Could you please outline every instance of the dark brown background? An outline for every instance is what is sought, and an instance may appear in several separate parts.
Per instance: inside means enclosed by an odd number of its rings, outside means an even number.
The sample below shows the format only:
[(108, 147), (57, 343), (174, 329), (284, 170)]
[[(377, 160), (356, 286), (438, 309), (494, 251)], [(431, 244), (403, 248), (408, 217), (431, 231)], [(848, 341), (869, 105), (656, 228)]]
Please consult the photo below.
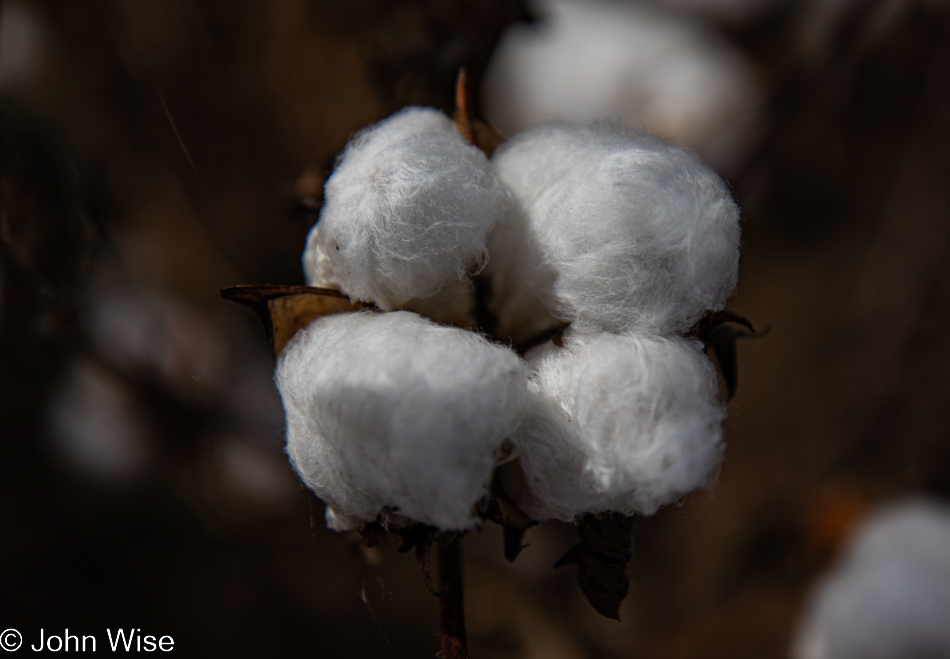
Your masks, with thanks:
[[(98, 634), (122, 626), (175, 636), (178, 656), (431, 657), (438, 651), (437, 610), (411, 558), (385, 550), (363, 556), (348, 537), (310, 526), (308, 503), (282, 453), (282, 417), (262, 333), (251, 315), (218, 299), (217, 290), (232, 284), (301, 283), (299, 257), (312, 217), (294, 206), (297, 195), (317, 190), (349, 133), (409, 103), (450, 107), (455, 70), (466, 63), (476, 83), (503, 25), (526, 15), (518, 3), (430, 0), (403, 2), (111, 0), (4, 2), (0, 19), (27, 5), (42, 31), (42, 66), (2, 92), (3, 238), (0, 269), (0, 628), (18, 627), (31, 643), (40, 628)], [(620, 624), (597, 617), (579, 594), (571, 567), (554, 573), (549, 567), (575, 540), (567, 525), (545, 525), (528, 532), (530, 546), (513, 566), (504, 562), (497, 528), (466, 540), (467, 608), (474, 657), (785, 658), (803, 598), (859, 510), (909, 491), (950, 496), (949, 343), (950, 249), (950, 7), (942, 2), (853, 0), (819, 16), (810, 3), (776, 1), (745, 20), (716, 25), (750, 57), (768, 99), (766, 129), (749, 157), (727, 176), (744, 211), (744, 248), (739, 289), (730, 306), (772, 332), (740, 346), (740, 386), (726, 423), (727, 451), (719, 485), (636, 525), (630, 594)], [(122, 414), (116, 463), (70, 445), (58, 427), (76, 428), (90, 408), (92, 436)]]

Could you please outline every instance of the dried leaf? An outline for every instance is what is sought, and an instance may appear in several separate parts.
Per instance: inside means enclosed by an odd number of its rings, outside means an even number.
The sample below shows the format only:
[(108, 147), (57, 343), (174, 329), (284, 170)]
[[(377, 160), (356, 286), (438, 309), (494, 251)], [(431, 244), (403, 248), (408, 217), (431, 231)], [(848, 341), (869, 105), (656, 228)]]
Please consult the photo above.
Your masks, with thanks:
[(584, 546), (581, 544), (577, 544), (572, 547), (557, 561), (553, 567), (555, 569), (567, 566), (578, 566), (582, 563), (584, 555)]
[[(730, 400), (735, 394), (738, 383), (738, 368), (736, 348), (736, 341), (740, 338), (746, 338), (753, 335), (764, 336), (768, 331), (768, 327), (764, 332), (757, 334), (752, 324), (749, 320), (737, 313), (723, 310), (707, 313), (694, 329), (693, 334), (702, 341), (705, 347), (713, 353), (726, 386), (726, 399)], [(741, 328), (733, 326), (738, 324)]]
[(581, 543), (571, 548), (555, 563), (555, 568), (571, 565), (578, 565), (578, 577), (582, 592), (596, 611), (605, 617), (619, 621), (619, 608), (629, 589), (629, 580), (626, 574), (626, 566), (631, 556), (631, 535), (633, 518), (614, 513), (586, 515), (577, 523)]
[(733, 323), (741, 325), (754, 334), (755, 330), (751, 322), (746, 318), (738, 313), (726, 310), (710, 311), (699, 321), (698, 326), (699, 338), (705, 342), (705, 338), (712, 329), (724, 323)]
[(251, 308), (259, 317), (264, 324), (265, 330), (274, 355), (277, 356), (297, 331), (319, 317), (332, 314), (356, 311), (373, 308), (370, 304), (359, 302), (351, 302), (348, 297), (339, 291), (332, 289), (306, 286), (266, 285), (264, 286), (236, 286), (223, 289), (220, 293), (224, 298)]
[(523, 541), (527, 529), (506, 525), (503, 528), (504, 555), (507, 561), (511, 563), (515, 561), (520, 554), (522, 550), (528, 546)]
[(525, 486), (523, 473), (517, 459), (498, 465), (493, 474), (489, 497), (483, 502), (478, 511), (482, 518), (490, 520), (503, 527), (504, 547), (504, 555), (509, 562), (513, 562), (525, 547), (523, 540), (525, 532), (537, 523), (518, 507), (509, 493), (522, 490)]

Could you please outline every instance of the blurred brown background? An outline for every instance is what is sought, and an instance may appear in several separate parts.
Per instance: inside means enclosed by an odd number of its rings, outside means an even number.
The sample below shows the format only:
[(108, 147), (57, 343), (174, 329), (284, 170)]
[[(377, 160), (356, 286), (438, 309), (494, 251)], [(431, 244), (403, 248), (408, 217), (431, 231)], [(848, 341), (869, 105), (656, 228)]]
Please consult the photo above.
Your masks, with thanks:
[[(235, 284), (302, 283), (299, 255), (314, 215), (296, 201), (319, 188), (350, 133), (408, 103), (451, 108), (455, 72), (466, 64), (476, 89), (500, 34), (533, 12), (514, 0), (311, 1), (134, 0), (2, 0), (0, 7), (0, 158), (2, 162), (2, 250), (0, 254), (0, 628), (18, 628), (32, 643), (40, 629), (96, 634), (123, 626), (174, 636), (178, 656), (432, 657), (438, 650), (437, 608), (411, 557), (384, 550), (363, 554), (349, 537), (328, 532), (284, 459), (280, 402), (271, 382), (272, 361), (255, 318), (218, 298), (218, 289)], [(748, 60), (763, 105), (753, 138), (724, 171), (745, 214), (740, 287), (730, 306), (772, 332), (739, 345), (740, 383), (726, 423), (727, 453), (718, 487), (635, 524), (631, 587), (620, 624), (598, 617), (581, 597), (572, 568), (549, 569), (574, 540), (572, 528), (551, 523), (528, 531), (529, 546), (513, 566), (504, 561), (497, 527), (465, 540), (469, 639), (473, 657), (785, 658), (803, 599), (860, 510), (909, 491), (950, 496), (950, 340), (950, 85), (950, 5), (936, 0), (656, 1), (719, 35)]]

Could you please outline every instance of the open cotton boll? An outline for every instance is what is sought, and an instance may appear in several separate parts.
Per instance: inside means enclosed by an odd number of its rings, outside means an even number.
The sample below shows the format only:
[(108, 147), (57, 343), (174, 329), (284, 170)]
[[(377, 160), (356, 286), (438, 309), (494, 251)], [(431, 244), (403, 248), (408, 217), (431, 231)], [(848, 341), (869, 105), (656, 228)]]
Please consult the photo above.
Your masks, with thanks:
[(287, 416), (287, 450), (294, 467), (305, 483), (328, 504), (328, 523), (336, 529), (375, 519), (385, 508), (407, 518), (445, 529), (460, 530), (474, 525), (473, 507), (487, 493), (495, 461), (494, 454), (506, 438), (513, 437), (523, 414), (526, 395), (523, 363), (515, 353), (469, 331), (441, 326), (409, 312), (376, 313), (365, 312), (322, 317), (297, 334), (280, 356), (276, 378)]
[(530, 25), (515, 23), (505, 31), (487, 70), (483, 88), (487, 119), (500, 130), (510, 135), (534, 125), (554, 121), (588, 123), (599, 120), (611, 120), (659, 134), (695, 149), (719, 168), (731, 169), (740, 163), (757, 135), (764, 95), (748, 61), (724, 39), (700, 23), (644, 3), (597, 0), (546, 0), (534, 2), (540, 20)]
[(611, 511), (627, 514), (650, 514), (695, 489), (706, 486), (717, 474), (722, 455), (720, 423), (725, 413), (718, 399), (718, 376), (696, 340), (628, 334), (583, 335), (570, 330), (563, 336), (563, 348), (550, 342), (528, 353), (529, 399), (527, 416), (519, 437), (520, 460), (530, 495), (519, 502), (536, 519), (555, 518), (569, 521), (582, 514)]
[(693, 154), (647, 134), (604, 123), (586, 127), (556, 124), (526, 130), (501, 147), (493, 159), (498, 176), (514, 196), (510, 211), (498, 223), (490, 239), (492, 258), (488, 270), (492, 282), (495, 310), (503, 325), (518, 325), (533, 300), (540, 300), (553, 316), (581, 327), (619, 332), (630, 330), (661, 333), (685, 332), (708, 310), (721, 309), (737, 283), (740, 233), (738, 209), (724, 181)]
[(893, 659), (950, 657), (950, 505), (935, 500), (912, 498), (892, 504), (874, 514), (859, 527), (837, 565), (813, 593), (797, 635), (794, 656), (798, 659)]
[(460, 284), (483, 265), (487, 256), (485, 238), (505, 204), (506, 195), (493, 173), (484, 152), (464, 142), (451, 120), (438, 110), (412, 106), (359, 133), (347, 146), (325, 186), (325, 198), (319, 219), (309, 235), (303, 260), (308, 283), (319, 286), (337, 286), (352, 298), (375, 302), (381, 309), (392, 310), (414, 299), (425, 299), (438, 293), (451, 279)]

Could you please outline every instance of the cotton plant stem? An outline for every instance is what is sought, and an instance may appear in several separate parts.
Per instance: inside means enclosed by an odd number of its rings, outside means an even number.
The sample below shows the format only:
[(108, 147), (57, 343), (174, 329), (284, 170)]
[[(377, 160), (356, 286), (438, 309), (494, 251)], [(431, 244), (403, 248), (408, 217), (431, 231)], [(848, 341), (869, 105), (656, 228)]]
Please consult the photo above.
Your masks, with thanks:
[(461, 536), (453, 534), (446, 534), (441, 536), (437, 544), (438, 558), (441, 639), (441, 659), (468, 659), (467, 643), (465, 627), (460, 545)]

